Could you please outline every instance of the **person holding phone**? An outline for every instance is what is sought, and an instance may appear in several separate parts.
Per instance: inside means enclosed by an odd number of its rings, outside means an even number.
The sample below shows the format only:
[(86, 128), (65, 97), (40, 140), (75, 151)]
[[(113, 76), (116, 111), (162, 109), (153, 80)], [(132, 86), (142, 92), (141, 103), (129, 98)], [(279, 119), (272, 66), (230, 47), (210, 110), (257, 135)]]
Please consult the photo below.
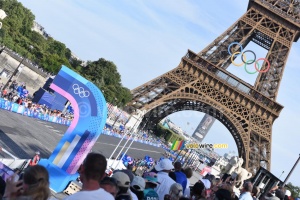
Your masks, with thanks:
[(34, 200), (46, 200), (50, 197), (51, 193), (49, 187), (49, 176), (48, 172), (45, 167), (38, 165), (27, 168), (25, 171), (22, 180), (15, 181), (15, 174), (9, 178), (6, 182), (6, 185), (5, 192), (2, 199), (19, 199), (26, 198)]

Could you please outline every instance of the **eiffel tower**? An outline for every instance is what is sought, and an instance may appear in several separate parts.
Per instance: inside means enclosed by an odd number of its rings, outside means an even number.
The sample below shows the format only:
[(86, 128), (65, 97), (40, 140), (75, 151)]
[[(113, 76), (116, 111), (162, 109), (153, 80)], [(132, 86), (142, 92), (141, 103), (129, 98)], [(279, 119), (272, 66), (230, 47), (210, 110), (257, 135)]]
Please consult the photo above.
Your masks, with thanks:
[[(239, 156), (244, 159), (244, 167), (254, 174), (262, 164), (270, 171), (271, 160), (272, 128), (273, 123), (284, 107), (276, 102), (278, 91), (292, 43), (297, 41), (300, 35), (300, 0), (249, 0), (247, 12), (230, 27), (203, 50), (198, 54), (190, 50), (183, 56), (178, 66), (172, 70), (132, 90), (133, 98), (131, 105), (146, 112), (140, 127), (147, 128), (152, 127), (165, 117), (175, 112), (186, 110), (191, 110), (203, 112), (212, 116), (221, 122), (231, 133), (237, 145)], [(245, 48), (250, 40), (268, 51), (266, 58), (269, 62), (265, 61), (260, 69), (267, 72), (259, 74), (253, 86), (240, 79), (226, 70), (231, 63), (231, 55), (238, 52), (241, 48)], [(240, 45), (231, 45), (234, 41)], [(230, 52), (228, 49), (231, 44)]]

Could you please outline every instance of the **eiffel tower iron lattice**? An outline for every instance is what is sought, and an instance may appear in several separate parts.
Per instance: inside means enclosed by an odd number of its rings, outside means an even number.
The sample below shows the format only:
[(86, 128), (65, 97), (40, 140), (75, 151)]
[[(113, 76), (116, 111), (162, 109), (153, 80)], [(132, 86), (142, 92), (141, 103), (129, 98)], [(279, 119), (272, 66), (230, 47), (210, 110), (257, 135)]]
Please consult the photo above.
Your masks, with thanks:
[[(249, 0), (247, 12), (222, 34), (198, 54), (190, 50), (185, 55), (178, 66), (172, 70), (132, 90), (133, 98), (131, 105), (146, 112), (140, 127), (151, 127), (167, 116), (177, 111), (188, 110), (200, 111), (212, 116), (225, 125), (232, 135), (237, 145), (239, 156), (244, 159), (244, 167), (254, 174), (258, 170), (263, 160), (266, 168), (270, 170), (272, 133), (272, 127), (273, 123), (284, 107), (275, 101), (292, 43), (297, 41), (300, 35), (300, 0)], [(270, 69), (265, 73), (259, 73), (254, 86), (249, 84), (225, 70), (231, 63), (228, 47), (232, 42), (239, 42), (243, 48), (251, 41), (268, 50), (266, 58), (270, 63)], [(236, 45), (231, 48), (232, 52), (237, 52), (240, 47)], [(267, 69), (267, 63), (263, 62), (262, 69)]]

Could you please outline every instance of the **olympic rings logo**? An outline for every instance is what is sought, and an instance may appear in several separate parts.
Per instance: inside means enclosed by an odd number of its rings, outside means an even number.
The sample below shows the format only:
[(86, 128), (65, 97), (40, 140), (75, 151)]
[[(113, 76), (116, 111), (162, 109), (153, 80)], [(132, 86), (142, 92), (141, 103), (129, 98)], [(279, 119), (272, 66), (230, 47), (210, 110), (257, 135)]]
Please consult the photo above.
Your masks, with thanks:
[[(238, 67), (245, 65), (244, 66), (245, 71), (249, 74), (254, 74), (258, 72), (264, 73), (268, 71), (270, 68), (270, 63), (267, 59), (263, 58), (260, 58), (256, 60), (256, 54), (251, 50), (247, 50), (243, 52), (243, 48), (241, 44), (237, 42), (232, 42), (228, 47), (228, 52), (231, 56), (231, 60), (232, 64)], [(267, 64), (267, 68), (264, 70), (260, 70), (260, 67), (258, 61), (261, 61), (259, 60), (266, 62)], [(237, 45), (240, 47), (240, 51), (239, 51), (232, 53), (231, 53), (230, 49), (232, 45)], [(248, 53), (252, 53), (254, 57), (254, 59), (246, 61), (244, 60), (247, 60), (245, 53)], [(255, 71), (251, 72), (247, 69), (247, 65), (253, 64), (254, 62)], [(241, 56), (242, 63), (235, 63), (234, 60), (238, 55), (242, 55)]]
[(89, 97), (90, 93), (89, 91), (85, 91), (83, 87), (79, 87), (79, 85), (77, 84), (73, 84), (72, 89), (73, 87), (74, 94), (78, 94), (79, 96), (79, 97), (83, 98), (85, 97)]

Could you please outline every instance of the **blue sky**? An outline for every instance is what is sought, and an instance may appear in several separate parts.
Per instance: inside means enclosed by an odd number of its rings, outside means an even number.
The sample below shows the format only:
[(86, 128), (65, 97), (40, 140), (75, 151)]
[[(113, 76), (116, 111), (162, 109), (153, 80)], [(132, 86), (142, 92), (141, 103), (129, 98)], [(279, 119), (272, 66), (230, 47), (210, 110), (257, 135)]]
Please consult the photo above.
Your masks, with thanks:
[[(108, 1), (102, 0), (53, 0), (49, 1), (41, 0), (20, 0), (26, 7), (32, 10), (36, 17), (36, 21), (40, 23), (52, 37), (64, 43), (79, 57), (84, 60), (96, 60), (101, 57), (112, 61), (116, 64), (121, 75), (123, 85), (132, 89), (176, 67), (179, 63), (182, 56), (190, 49), (196, 53), (203, 49), (238, 19), (246, 11), (248, 1), (234, 0), (213, 0), (207, 1), (185, 0), (178, 1), (170, 0), (146, 0), (142, 1), (132, 0), (112, 0)], [(285, 107), (273, 125), (272, 148), (272, 161), (271, 172), (279, 177), (282, 171), (286, 171), (281, 178), (285, 178), (299, 156), (300, 150), (300, 135), (298, 131), (300, 120), (299, 114), (300, 110), (300, 88), (298, 87), (300, 71), (300, 46), (299, 42), (293, 45), (280, 87), (277, 101)], [(227, 129), (217, 121), (203, 142), (212, 143), (228, 143), (230, 151), (237, 151), (233, 138)], [(191, 111), (189, 112), (179, 112), (172, 115), (170, 119), (191, 134), (205, 114)], [(229, 71), (248, 82), (253, 84), (256, 76), (248, 74), (240, 68), (229, 67)], [(298, 166), (289, 180), (300, 187), (300, 166)], [(265, 57), (266, 51), (251, 43), (247, 48), (256, 52), (258, 56)]]

